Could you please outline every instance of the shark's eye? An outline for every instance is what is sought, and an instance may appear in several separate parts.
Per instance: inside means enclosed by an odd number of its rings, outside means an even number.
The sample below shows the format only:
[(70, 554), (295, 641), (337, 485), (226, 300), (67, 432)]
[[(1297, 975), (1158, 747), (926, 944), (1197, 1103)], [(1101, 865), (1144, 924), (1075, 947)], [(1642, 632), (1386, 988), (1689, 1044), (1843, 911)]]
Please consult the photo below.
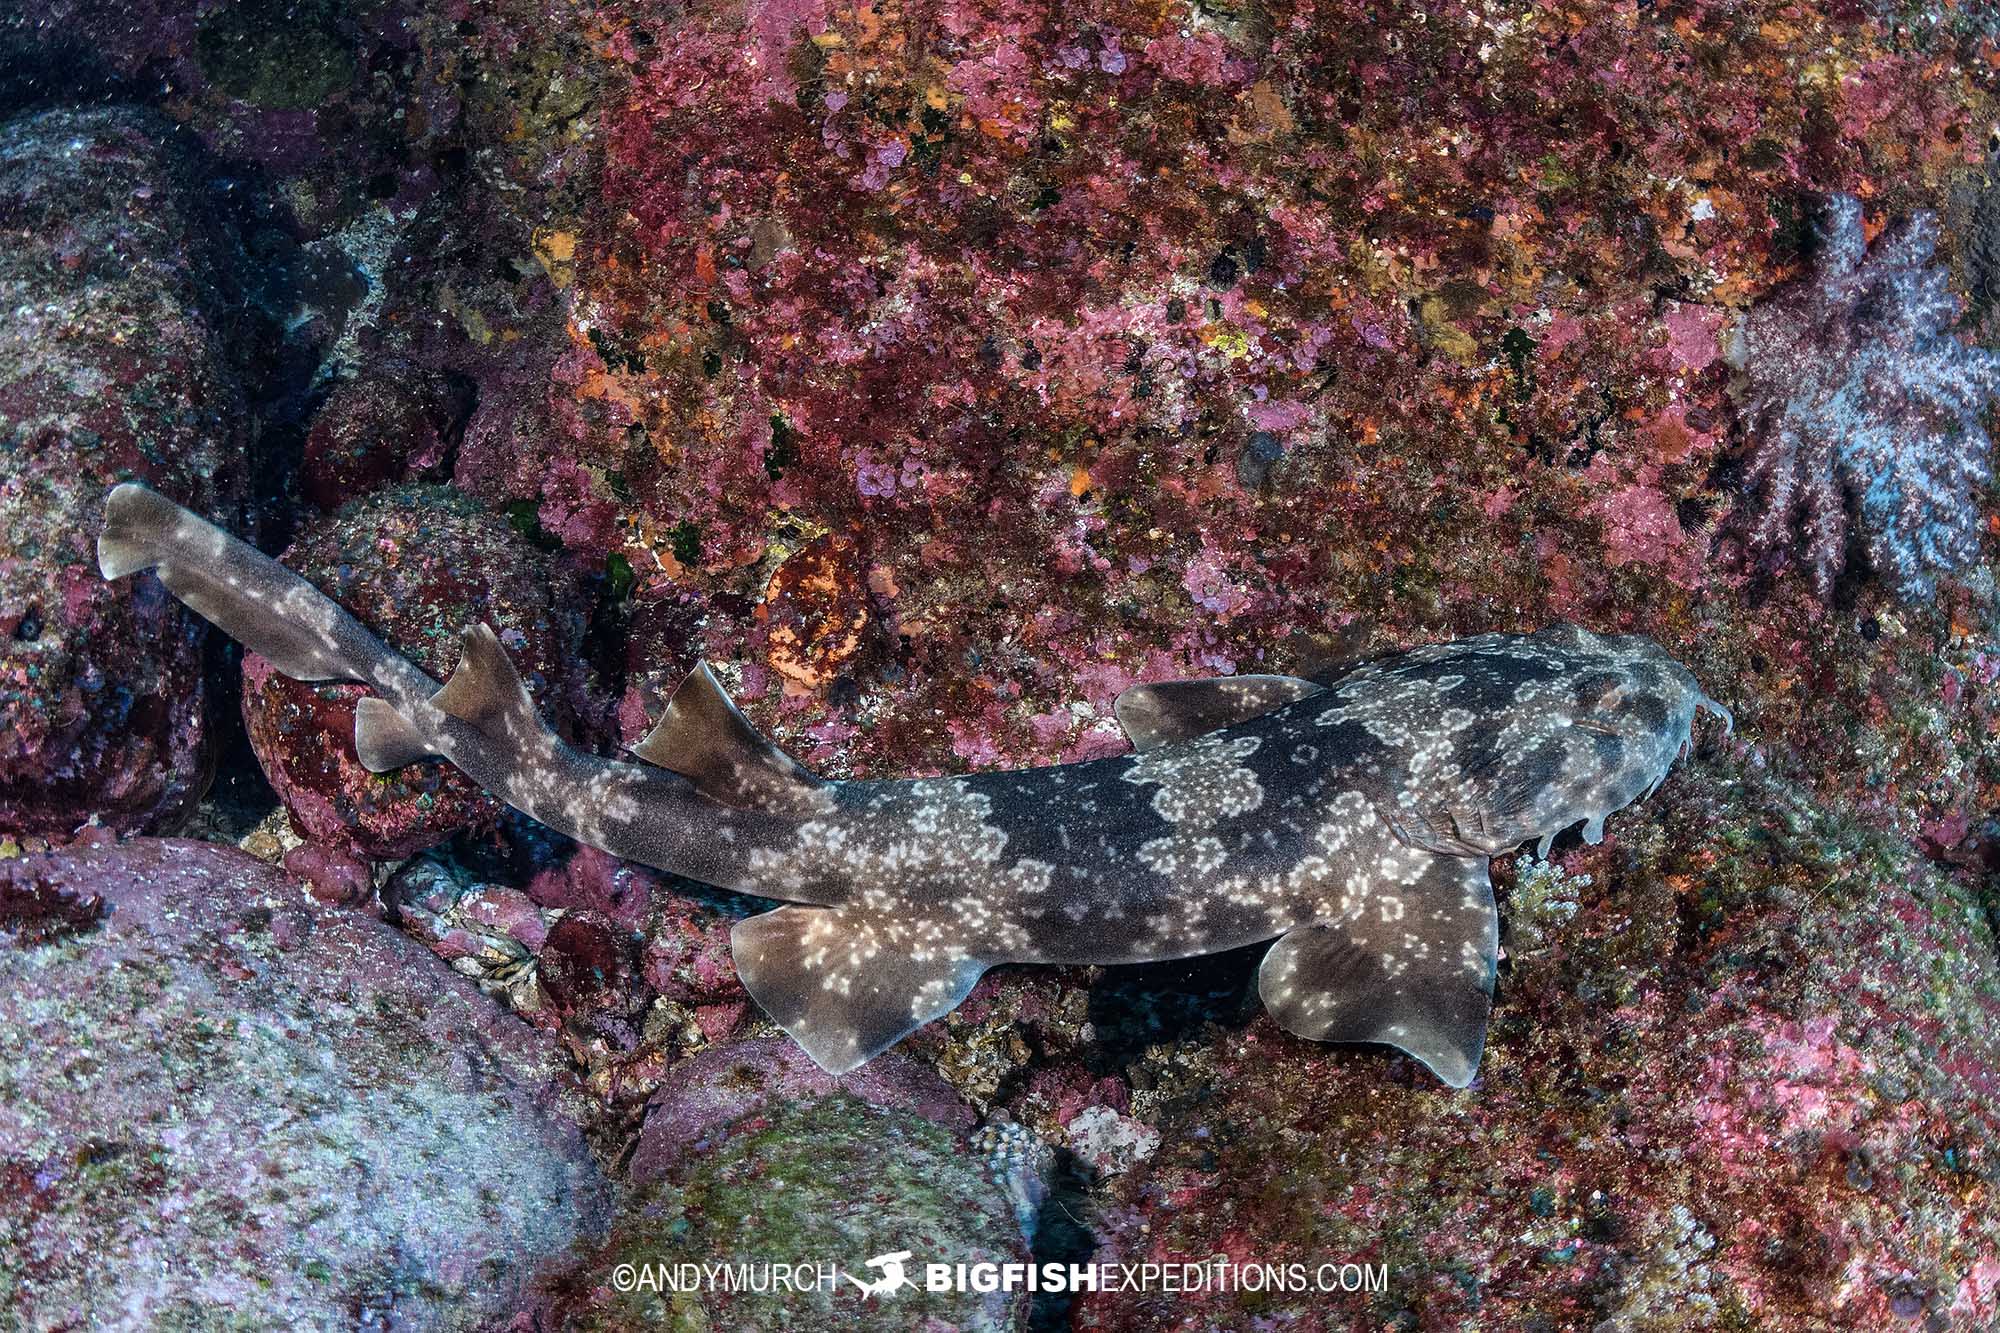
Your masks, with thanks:
[(17, 641), (30, 642), (39, 639), (44, 627), (39, 606), (31, 606), (17, 623), (13, 636)]

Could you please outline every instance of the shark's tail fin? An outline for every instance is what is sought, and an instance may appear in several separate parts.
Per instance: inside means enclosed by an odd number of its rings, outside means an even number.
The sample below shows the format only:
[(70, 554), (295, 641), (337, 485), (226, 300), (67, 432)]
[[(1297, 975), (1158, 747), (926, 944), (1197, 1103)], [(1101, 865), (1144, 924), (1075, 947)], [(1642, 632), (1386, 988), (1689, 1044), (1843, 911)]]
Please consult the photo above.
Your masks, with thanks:
[(360, 680), (400, 695), (427, 695), (437, 687), (418, 668), (396, 654), (330, 599), (281, 564), (138, 483), (124, 483), (110, 492), (98, 545), (99, 571), (110, 580), (151, 568), (175, 597), (251, 650), (262, 654), (284, 675), (301, 680)]
[(166, 558), (184, 509), (138, 483), (125, 483), (114, 488), (107, 497), (104, 523), (98, 539), (97, 548), (101, 576), (109, 581), (155, 566)]
[(835, 1075), (846, 1073), (916, 1029), (959, 1005), (988, 964), (941, 946), (910, 922), (898, 922), (861, 908), (788, 906), (737, 923), (731, 934), (736, 969), (752, 997), (822, 1068)]

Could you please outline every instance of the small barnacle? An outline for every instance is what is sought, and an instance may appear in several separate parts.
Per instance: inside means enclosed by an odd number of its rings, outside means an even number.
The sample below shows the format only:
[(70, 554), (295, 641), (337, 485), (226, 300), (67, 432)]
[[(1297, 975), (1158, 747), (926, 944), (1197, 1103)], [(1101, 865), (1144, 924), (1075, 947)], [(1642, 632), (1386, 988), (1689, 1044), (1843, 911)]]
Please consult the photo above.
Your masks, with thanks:
[(1977, 494), (1989, 479), (1990, 442), (1979, 417), (2000, 391), (2000, 353), (1965, 345), (1949, 331), (1960, 310), (1942, 269), (1931, 262), (1939, 230), (1935, 215), (1922, 211), (1888, 228), (1871, 247), (1866, 243), (1859, 200), (1835, 194), (1817, 226), (1819, 246), (1811, 271), (1754, 306), (1725, 347), (1748, 435), (1747, 482), (1759, 505), (1747, 532), (1753, 556), (1791, 549), (1810, 566), (1817, 592), (1826, 600), (1843, 567), (1850, 520), (1856, 524), (1873, 571), (1906, 601), (1929, 596), (1934, 575), (1967, 564), (1978, 552)]
[(1031, 1241), (1036, 1231), (1041, 1208), (1050, 1193), (1050, 1179), (1055, 1169), (1055, 1156), (1049, 1144), (1028, 1127), (1003, 1118), (996, 1118), (980, 1128), (973, 1137), (973, 1145), (982, 1155), (988, 1169), (1012, 1205), (1017, 1223)]

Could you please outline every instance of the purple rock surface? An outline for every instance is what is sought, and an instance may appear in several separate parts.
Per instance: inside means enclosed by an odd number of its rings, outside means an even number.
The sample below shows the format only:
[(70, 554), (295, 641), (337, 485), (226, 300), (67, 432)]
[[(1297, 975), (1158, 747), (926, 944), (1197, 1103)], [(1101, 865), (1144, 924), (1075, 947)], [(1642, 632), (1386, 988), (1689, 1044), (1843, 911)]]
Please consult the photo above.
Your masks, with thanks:
[(239, 523), (248, 418), (215, 321), (216, 256), (166, 121), (135, 108), (48, 112), (0, 126), (0, 382), (0, 830), (63, 839), (94, 815), (118, 829), (137, 830), (172, 821), (201, 794), (210, 728), (203, 711), (202, 625), (146, 577), (108, 585), (98, 576), (93, 550), (104, 495), (113, 481), (134, 476), (219, 521)]
[(675, 1066), (649, 1105), (645, 1126), (629, 1169), (630, 1181), (639, 1186), (671, 1175), (695, 1162), (731, 1131), (767, 1111), (843, 1093), (870, 1105), (906, 1112), (964, 1135), (972, 1130), (977, 1117), (930, 1067), (891, 1051), (839, 1079), (822, 1071), (789, 1038), (750, 1038), (713, 1046)]
[(192, 841), (140, 839), (0, 862), (0, 1312), (0, 1324), (37, 1328), (284, 1327), (477, 1328), (501, 1318), (545, 1260), (602, 1231), (609, 1190), (568, 1112), (574, 1094), (553, 1047), (394, 931), (358, 914), (314, 915), (297, 881), (241, 853)]

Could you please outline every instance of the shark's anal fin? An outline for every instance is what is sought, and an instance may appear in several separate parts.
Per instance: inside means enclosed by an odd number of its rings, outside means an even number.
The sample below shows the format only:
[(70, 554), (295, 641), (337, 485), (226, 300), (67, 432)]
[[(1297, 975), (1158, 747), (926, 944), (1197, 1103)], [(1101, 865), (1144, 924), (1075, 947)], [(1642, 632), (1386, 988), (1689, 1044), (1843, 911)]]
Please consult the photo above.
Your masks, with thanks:
[(482, 623), (469, 627), (462, 635), (460, 661), (449, 680), (430, 700), (434, 707), (486, 734), (524, 739), (548, 731), (522, 679), (491, 627)]
[(1353, 918), (1298, 927), (1276, 941), (1259, 969), (1259, 994), (1276, 1021), (1288, 1031), (1315, 1040), (1377, 1042), (1395, 1046), (1424, 1062), (1444, 1083), (1461, 1088), (1470, 1083), (1480, 1060), (1490, 1005), (1497, 949), (1497, 922), (1485, 857), (1434, 857), (1413, 884), (1371, 891)]
[(1276, 675), (1243, 675), (1208, 679), (1173, 681), (1134, 685), (1122, 692), (1114, 702), (1114, 712), (1137, 751), (1146, 751), (1168, 743), (1190, 739), (1261, 715), (1296, 700), (1320, 692), (1326, 687), (1298, 677)]
[(705, 663), (685, 677), (649, 734), (630, 750), (639, 759), (688, 777), (705, 796), (732, 808), (793, 812), (817, 810), (825, 803), (825, 784), (758, 732), (723, 690)]
[(372, 696), (361, 699), (356, 706), (355, 745), (358, 759), (369, 772), (381, 774), (438, 754), (438, 747), (386, 700)]
[(987, 966), (982, 961), (900, 941), (891, 922), (876, 914), (851, 908), (788, 906), (738, 922), (730, 934), (735, 967), (751, 996), (824, 1070), (836, 1075), (848, 1072), (921, 1026), (949, 1012), (963, 1000)]

